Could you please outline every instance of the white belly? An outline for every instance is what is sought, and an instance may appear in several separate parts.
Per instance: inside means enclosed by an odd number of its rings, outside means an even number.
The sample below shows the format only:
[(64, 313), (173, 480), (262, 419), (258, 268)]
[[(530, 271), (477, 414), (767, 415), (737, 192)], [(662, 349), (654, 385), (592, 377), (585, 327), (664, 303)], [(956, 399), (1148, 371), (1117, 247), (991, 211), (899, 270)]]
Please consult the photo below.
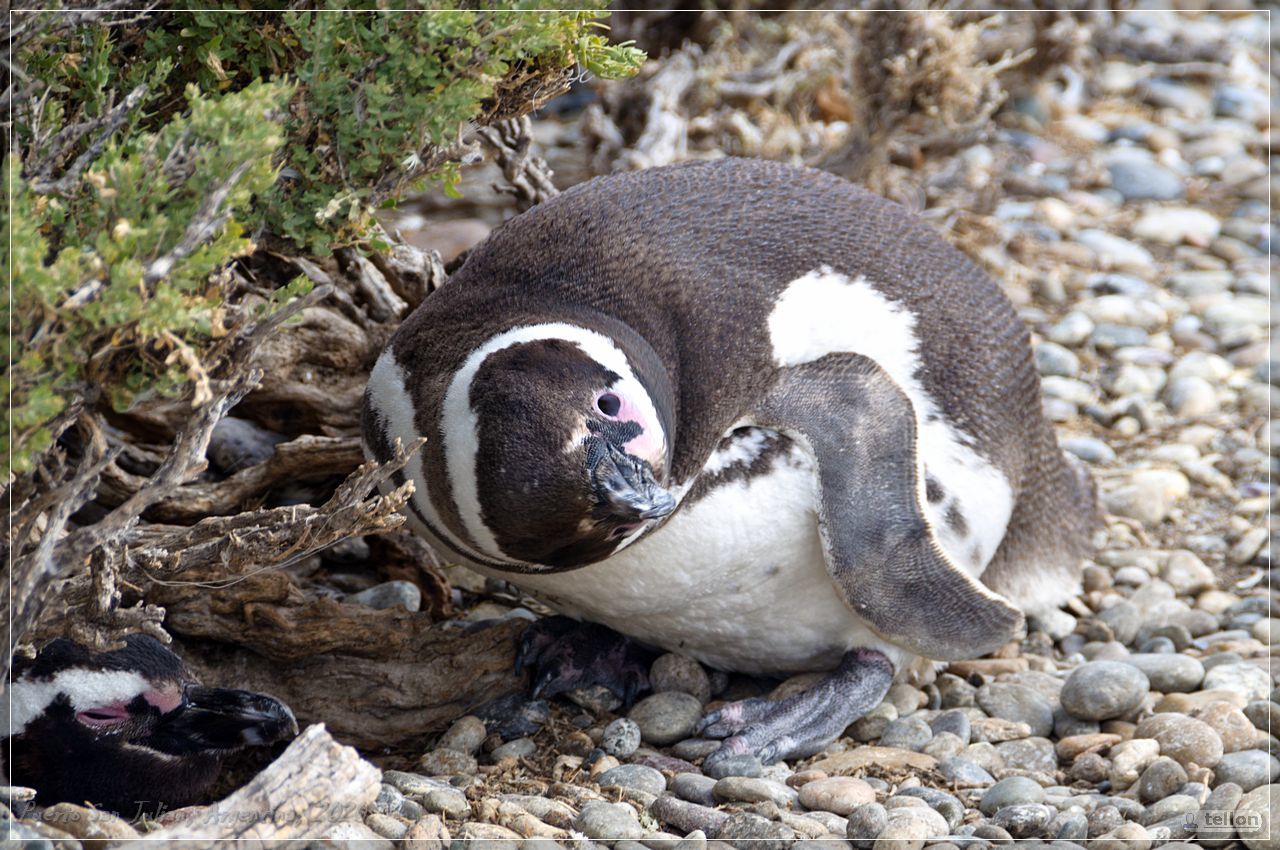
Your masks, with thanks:
[(647, 643), (686, 654), (714, 667), (748, 673), (787, 673), (832, 669), (846, 650), (860, 645), (883, 650), (899, 669), (914, 656), (877, 638), (845, 604), (826, 568), (815, 513), (817, 487), (813, 462), (798, 451), (776, 459), (772, 473), (723, 485), (695, 503), (682, 508), (666, 525), (605, 561), (578, 570), (540, 575), (480, 571), (514, 582), (566, 614), (605, 625)]

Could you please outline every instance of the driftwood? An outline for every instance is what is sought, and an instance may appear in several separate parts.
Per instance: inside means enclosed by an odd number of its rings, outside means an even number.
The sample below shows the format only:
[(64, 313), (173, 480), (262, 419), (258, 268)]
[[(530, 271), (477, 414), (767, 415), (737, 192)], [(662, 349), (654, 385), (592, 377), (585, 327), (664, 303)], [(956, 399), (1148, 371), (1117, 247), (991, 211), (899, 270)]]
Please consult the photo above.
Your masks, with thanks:
[(338, 823), (361, 820), (363, 811), (376, 799), (380, 786), (380, 772), (350, 748), (338, 745), (321, 724), (307, 727), (279, 758), (241, 789), (183, 822), (148, 834), (145, 839), (124, 845), (131, 850), (144, 850), (154, 842), (181, 839), (184, 848), (225, 848), (244, 847), (243, 841), (260, 841), (264, 846), (302, 838), (322, 837)]

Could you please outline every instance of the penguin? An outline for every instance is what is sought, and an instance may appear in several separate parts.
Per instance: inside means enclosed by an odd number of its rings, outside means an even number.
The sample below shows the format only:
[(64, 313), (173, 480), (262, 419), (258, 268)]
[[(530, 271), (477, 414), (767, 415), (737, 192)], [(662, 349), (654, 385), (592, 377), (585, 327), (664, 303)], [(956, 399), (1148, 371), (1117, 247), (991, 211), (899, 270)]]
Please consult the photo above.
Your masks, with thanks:
[(97, 653), (63, 637), (47, 643), (33, 659), (16, 658), (4, 710), (8, 715), (0, 732), (6, 740), (9, 783), (37, 790), (36, 803), (46, 806), (59, 802), (89, 803), (127, 818), (149, 815), (200, 802), (218, 776), (224, 756), (244, 747), (269, 745), (297, 734), (297, 723), (288, 707), (274, 697), (250, 691), (202, 687), (177, 655), (150, 635), (127, 635), (123, 649)]
[(1097, 516), (1095, 490), (1084, 468), (1062, 452), (1045, 417), (1028, 332), (995, 281), (901, 207), (828, 173), (731, 157), (595, 178), (527, 211), (499, 227), (397, 330), (371, 372), (361, 421), (365, 452), (381, 461), (420, 436), (427, 442), (389, 485), (414, 482), (407, 521), (443, 554), (482, 573), (515, 583), (571, 620), (536, 623), (526, 633), (516, 662), (536, 667), (535, 681), (561, 689), (595, 680), (631, 691), (643, 675), (634, 654), (575, 637), (571, 622), (602, 625), (642, 645), (685, 654), (722, 671), (775, 675), (824, 672), (817, 685), (784, 700), (730, 703), (704, 717), (699, 730), (724, 741), (708, 762), (750, 752), (766, 762), (816, 753), (883, 698), (893, 680), (917, 663), (981, 657), (1021, 635), (1025, 615), (1048, 611), (1076, 592)]

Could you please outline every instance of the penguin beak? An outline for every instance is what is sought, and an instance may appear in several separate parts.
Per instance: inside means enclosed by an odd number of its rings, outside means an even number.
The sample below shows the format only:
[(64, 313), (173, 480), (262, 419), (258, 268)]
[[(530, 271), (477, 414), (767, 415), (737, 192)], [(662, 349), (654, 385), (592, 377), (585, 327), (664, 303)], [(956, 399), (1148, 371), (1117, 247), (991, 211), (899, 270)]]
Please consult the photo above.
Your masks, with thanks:
[(289, 708), (277, 699), (263, 694), (240, 690), (190, 686), (185, 690), (186, 704), (163, 716), (149, 743), (163, 752), (178, 753), (205, 750), (225, 750), (251, 745), (266, 745), (298, 734), (297, 722)]
[(676, 499), (658, 484), (649, 463), (625, 452), (611, 442), (605, 442), (606, 450), (599, 453), (590, 471), (594, 494), (598, 508), (611, 517), (628, 521), (658, 519), (669, 515), (676, 506)]

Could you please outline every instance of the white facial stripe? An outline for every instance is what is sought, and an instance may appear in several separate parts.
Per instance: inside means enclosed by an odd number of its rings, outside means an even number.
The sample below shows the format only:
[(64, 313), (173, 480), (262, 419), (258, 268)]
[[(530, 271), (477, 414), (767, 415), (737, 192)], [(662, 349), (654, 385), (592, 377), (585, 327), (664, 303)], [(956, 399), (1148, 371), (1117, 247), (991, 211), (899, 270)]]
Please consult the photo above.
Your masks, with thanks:
[(646, 390), (635, 376), (624, 353), (606, 336), (579, 326), (563, 323), (545, 323), (514, 328), (491, 338), (470, 355), (454, 376), (445, 395), (442, 413), (443, 446), (450, 483), (461, 520), (477, 549), (486, 557), (512, 564), (521, 563), (503, 554), (493, 533), (483, 521), (478, 493), (477, 458), (479, 447), (479, 420), (470, 405), (471, 385), (485, 359), (495, 352), (523, 343), (544, 340), (562, 340), (574, 343), (596, 362), (620, 376), (621, 380), (614, 385), (615, 391), (624, 395), (638, 407), (647, 430), (651, 427), (656, 429), (665, 451), (666, 440), (657, 413)]
[[(60, 672), (49, 680), (19, 679), (11, 684), (9, 699), (0, 710), (0, 719), (5, 720), (0, 735), (20, 735), (29, 724), (43, 713), (59, 694), (66, 694), (76, 712), (120, 701), (130, 701), (150, 688), (150, 684), (139, 673), (131, 671), (105, 671), (74, 668)], [(10, 714), (6, 719), (2, 713)]]
[[(413, 403), (407, 391), (404, 371), (395, 360), (392, 350), (388, 348), (379, 358), (370, 376), (368, 390), (389, 441), (398, 437), (405, 448), (418, 439)], [(416, 508), (431, 526), (431, 531), (444, 537), (443, 542), (461, 552), (467, 552), (472, 548), (454, 535), (444, 523), (434, 505), (424, 472), (423, 451), (413, 453), (403, 470), (408, 480), (414, 481), (415, 489), (411, 499)]]
[[(962, 507), (978, 503), (983, 510), (965, 510), (969, 531), (962, 543), (947, 529), (923, 494), (924, 476), (920, 474), (921, 502), (948, 553), (971, 574), (980, 574), (1002, 540), (1012, 511), (1012, 492), (1002, 473), (972, 449), (972, 439), (942, 418), (936, 404), (918, 380), (920, 363), (915, 314), (891, 301), (862, 278), (852, 279), (824, 266), (791, 282), (769, 316), (768, 325), (775, 363), (782, 368), (811, 362), (833, 352), (858, 353), (875, 361), (904, 391), (916, 412), (919, 453), (923, 467), (940, 482), (950, 497), (960, 498)], [(976, 543), (981, 549), (981, 563), (975, 563), (968, 552)], [(967, 546), (955, 552), (956, 545)]]

